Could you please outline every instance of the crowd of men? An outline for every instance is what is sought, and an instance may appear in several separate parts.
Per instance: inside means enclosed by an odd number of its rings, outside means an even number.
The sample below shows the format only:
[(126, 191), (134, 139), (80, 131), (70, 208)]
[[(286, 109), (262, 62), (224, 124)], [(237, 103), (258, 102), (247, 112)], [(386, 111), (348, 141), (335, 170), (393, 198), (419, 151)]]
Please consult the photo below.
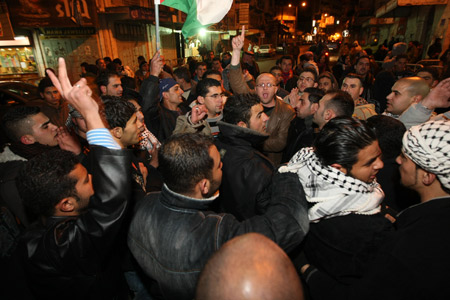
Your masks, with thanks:
[(149, 62), (139, 56), (139, 69), (134, 74), (118, 60), (98, 59), (95, 65), (83, 64), (83, 77), (73, 85), (69, 80), (64, 59), (59, 60), (58, 74), (50, 69), (38, 87), (45, 104), (41, 107), (12, 107), (2, 117), (2, 129), (9, 139), (0, 152), (0, 233), (2, 299), (23, 299), (448, 299), (450, 295), (446, 274), (450, 266), (450, 120), (450, 79), (441, 79), (434, 69), (424, 68), (415, 74), (406, 69), (406, 48), (396, 44), (376, 73), (373, 58), (364, 51), (349, 50), (350, 63), (326, 72), (316, 54), (309, 51), (296, 58), (282, 56), (268, 72), (261, 72), (252, 52), (244, 51), (245, 29), (231, 41), (232, 52), (215, 58), (213, 51), (207, 52), (202, 62), (193, 61), (172, 71), (158, 50)]

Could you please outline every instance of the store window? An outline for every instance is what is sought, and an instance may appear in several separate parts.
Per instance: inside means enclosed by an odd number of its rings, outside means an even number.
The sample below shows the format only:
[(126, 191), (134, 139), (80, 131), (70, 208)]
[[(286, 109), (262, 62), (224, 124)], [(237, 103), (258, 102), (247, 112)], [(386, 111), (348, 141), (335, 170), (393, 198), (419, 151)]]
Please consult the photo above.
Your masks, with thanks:
[(35, 58), (33, 51), (31, 47), (0, 47), (0, 75), (8, 75), (25, 74), (38, 73)]

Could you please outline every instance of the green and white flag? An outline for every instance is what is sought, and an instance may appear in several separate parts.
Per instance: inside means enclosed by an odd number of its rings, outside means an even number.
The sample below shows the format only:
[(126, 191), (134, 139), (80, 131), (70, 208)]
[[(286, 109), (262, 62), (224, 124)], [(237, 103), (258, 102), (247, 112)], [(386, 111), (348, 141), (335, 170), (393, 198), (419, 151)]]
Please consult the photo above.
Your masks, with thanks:
[(228, 12), (232, 6), (233, 0), (155, 0), (155, 4), (160, 4), (180, 10), (188, 15), (182, 29), (182, 33), (185, 38), (198, 34), (200, 28), (208, 26), (208, 25), (220, 22)]

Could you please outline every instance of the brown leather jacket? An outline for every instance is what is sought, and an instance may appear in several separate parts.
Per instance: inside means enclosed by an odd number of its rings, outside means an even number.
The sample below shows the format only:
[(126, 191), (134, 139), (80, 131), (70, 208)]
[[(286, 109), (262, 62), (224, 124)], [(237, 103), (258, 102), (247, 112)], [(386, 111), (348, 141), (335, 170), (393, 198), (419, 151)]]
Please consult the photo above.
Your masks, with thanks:
[[(281, 162), (282, 154), (286, 146), (288, 131), (291, 122), (295, 116), (295, 111), (290, 105), (283, 102), (281, 98), (276, 97), (276, 102), (274, 110), (271, 113), (267, 126), (267, 131), (270, 136), (264, 143), (263, 149), (267, 155), (267, 156), (274, 164), (276, 166)], [(234, 66), (230, 66), (230, 84), (233, 92), (237, 94), (246, 93), (255, 93), (255, 90), (249, 88), (243, 77), (241, 67), (240, 65)]]

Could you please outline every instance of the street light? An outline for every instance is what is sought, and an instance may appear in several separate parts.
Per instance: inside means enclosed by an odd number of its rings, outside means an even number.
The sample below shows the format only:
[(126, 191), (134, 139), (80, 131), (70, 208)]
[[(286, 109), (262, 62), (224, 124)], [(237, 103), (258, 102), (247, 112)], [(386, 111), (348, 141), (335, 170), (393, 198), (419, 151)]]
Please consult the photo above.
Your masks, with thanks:
[(292, 4), (289, 4), (288, 7), (292, 7)]
[(305, 7), (306, 6), (306, 2), (302, 2), (301, 5), (303, 7)]

